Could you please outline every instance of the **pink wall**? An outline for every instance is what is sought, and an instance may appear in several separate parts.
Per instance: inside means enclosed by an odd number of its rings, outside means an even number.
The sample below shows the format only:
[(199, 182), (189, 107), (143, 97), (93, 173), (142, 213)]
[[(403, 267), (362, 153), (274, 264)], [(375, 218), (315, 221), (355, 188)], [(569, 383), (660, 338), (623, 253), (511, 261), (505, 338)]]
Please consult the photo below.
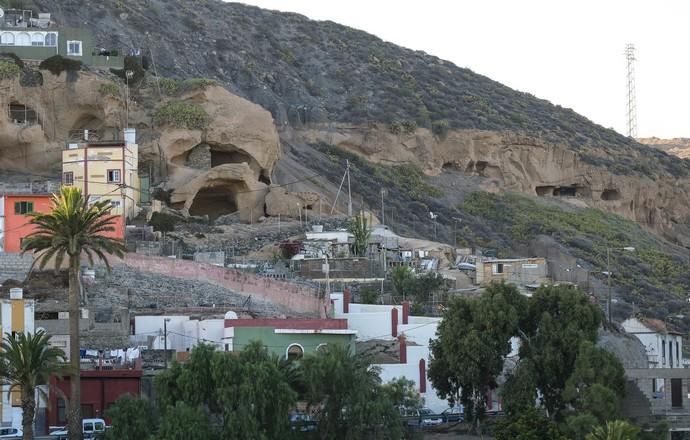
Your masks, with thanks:
[(178, 278), (205, 281), (244, 294), (250, 294), (254, 297), (276, 304), (281, 305), (295, 312), (304, 313), (314, 313), (324, 318), (328, 307), (315, 288), (290, 282), (262, 277), (232, 269), (191, 261), (148, 256), (131, 253), (127, 253), (123, 261), (125, 265), (143, 272), (154, 273)]

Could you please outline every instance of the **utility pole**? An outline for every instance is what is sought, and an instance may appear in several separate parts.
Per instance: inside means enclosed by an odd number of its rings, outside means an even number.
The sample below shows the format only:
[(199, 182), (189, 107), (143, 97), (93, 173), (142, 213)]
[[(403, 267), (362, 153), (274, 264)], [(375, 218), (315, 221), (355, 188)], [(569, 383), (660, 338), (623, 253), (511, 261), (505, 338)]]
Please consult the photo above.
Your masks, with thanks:
[(382, 187), (380, 192), (381, 194), (381, 224), (384, 225), (385, 225), (385, 218), (384, 199), (384, 195), (386, 194), (386, 190), (383, 188)]
[(636, 59), (635, 52), (636, 50), (634, 44), (628, 43), (626, 46), (625, 53), (627, 64), (627, 135), (632, 138), (637, 138), (637, 125), (636, 100), (634, 66)]
[(167, 334), (168, 336), (167, 329), (167, 324), (170, 320), (170, 318), (164, 318), (164, 367), (167, 371), (168, 366), (168, 362), (167, 343)]
[(348, 191), (348, 217), (352, 217), (352, 199), (351, 195), (350, 174), (350, 167), (349, 160), (346, 160), (346, 171), (347, 175)]

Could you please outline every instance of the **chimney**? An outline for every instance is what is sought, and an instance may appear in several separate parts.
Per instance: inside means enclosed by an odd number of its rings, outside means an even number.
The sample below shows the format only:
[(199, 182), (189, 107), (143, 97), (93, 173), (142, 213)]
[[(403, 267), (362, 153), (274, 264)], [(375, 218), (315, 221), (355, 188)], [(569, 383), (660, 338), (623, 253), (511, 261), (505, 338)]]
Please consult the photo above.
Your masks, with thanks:
[(349, 313), (349, 305), (351, 301), (351, 294), (350, 289), (346, 287), (343, 292), (343, 313), (345, 314)]
[(23, 298), (23, 289), (21, 288), (10, 288), (9, 292), (11, 301), (12, 300), (18, 300)]
[(401, 364), (406, 364), (407, 362), (407, 351), (406, 338), (404, 334), (402, 334), (398, 336), (399, 348), (399, 360)]
[(410, 311), (410, 305), (409, 301), (404, 301), (402, 304), (402, 324), (404, 325), (408, 324), (408, 320)]

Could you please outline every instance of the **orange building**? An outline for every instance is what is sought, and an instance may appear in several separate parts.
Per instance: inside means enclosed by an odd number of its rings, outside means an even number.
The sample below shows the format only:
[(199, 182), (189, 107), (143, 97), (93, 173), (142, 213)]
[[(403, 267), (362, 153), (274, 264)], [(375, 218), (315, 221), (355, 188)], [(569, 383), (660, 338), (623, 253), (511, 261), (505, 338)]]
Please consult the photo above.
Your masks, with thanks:
[(30, 219), (28, 214), (33, 212), (48, 213), (51, 209), (51, 194), (7, 194), (2, 197), (2, 201), (4, 216), (3, 236), (4, 240), (3, 247), (4, 252), (21, 252), (21, 240), (31, 233), (36, 228), (28, 223)]

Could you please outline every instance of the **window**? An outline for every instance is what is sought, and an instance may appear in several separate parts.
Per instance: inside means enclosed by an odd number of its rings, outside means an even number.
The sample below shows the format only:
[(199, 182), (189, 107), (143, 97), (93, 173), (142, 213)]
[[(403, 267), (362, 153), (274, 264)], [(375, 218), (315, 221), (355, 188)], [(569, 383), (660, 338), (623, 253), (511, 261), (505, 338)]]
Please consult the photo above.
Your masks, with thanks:
[(69, 186), (73, 185), (74, 181), (74, 176), (73, 172), (64, 172), (63, 175), (63, 185)]
[(662, 366), (665, 366), (666, 360), (666, 342), (664, 339), (662, 342)]
[(82, 42), (80, 41), (67, 41), (67, 55), (70, 56), (82, 56)]
[(679, 343), (680, 342), (676, 341), (676, 366), (680, 366), (680, 354)]
[(502, 274), (503, 272), (503, 264), (501, 263), (497, 263), (492, 265), (492, 270), (493, 274)]
[(66, 418), (66, 403), (64, 399), (58, 397), (57, 402), (57, 422), (60, 424), (65, 424), (67, 419)]
[(15, 44), (18, 46), (31, 46), (31, 37), (28, 33), (24, 32), (17, 34), (16, 37)]
[(671, 341), (670, 340), (668, 344), (669, 358), (669, 366), (672, 367), (673, 367), (674, 362), (673, 361), (673, 350), (672, 348), (673, 346)]
[(302, 358), (304, 354), (304, 351), (302, 346), (298, 344), (291, 344), (288, 348), (286, 354), (288, 360), (297, 360)]
[(14, 207), (15, 214), (24, 215), (28, 214), (33, 212), (33, 202), (25, 201), (21, 201), (19, 202), (15, 202)]
[(34, 46), (44, 46), (45, 40), (45, 39), (42, 33), (33, 33), (31, 36), (31, 45)]
[(13, 34), (9, 32), (4, 32), (0, 37), (0, 44), (5, 45), (14, 45), (15, 39)]
[(111, 200), (110, 202), (111, 208), (119, 208), (121, 205), (121, 201), (117, 200)]
[(107, 179), (108, 183), (119, 183), (120, 181), (120, 170), (116, 169), (112, 169), (114, 170), (108, 170), (107, 173)]
[(48, 46), (53, 47), (57, 46), (57, 34), (55, 33), (47, 33), (45, 37), (45, 46)]

